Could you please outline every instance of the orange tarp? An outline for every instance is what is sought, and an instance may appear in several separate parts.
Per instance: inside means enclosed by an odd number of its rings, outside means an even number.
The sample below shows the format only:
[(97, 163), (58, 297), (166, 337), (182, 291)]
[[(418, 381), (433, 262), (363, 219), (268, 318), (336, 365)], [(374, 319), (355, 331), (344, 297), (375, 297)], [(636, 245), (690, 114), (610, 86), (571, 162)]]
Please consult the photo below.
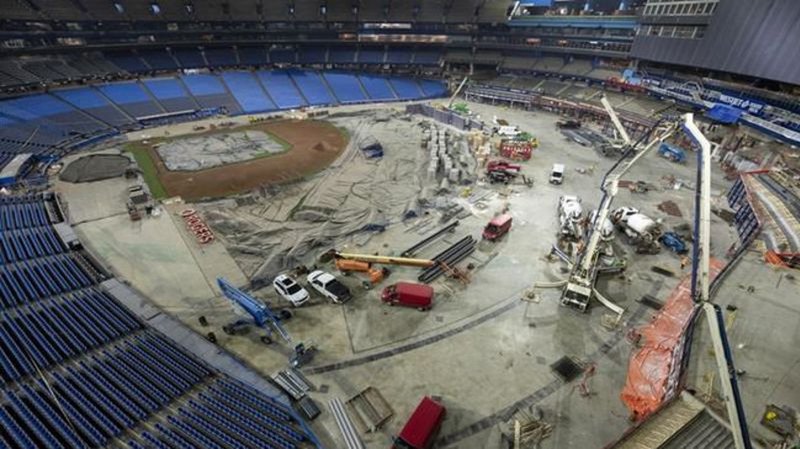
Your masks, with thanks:
[[(664, 306), (656, 315), (650, 323), (639, 329), (640, 347), (632, 352), (626, 381), (620, 397), (637, 421), (656, 411), (666, 398), (668, 392), (675, 387), (670, 384), (671, 374), (680, 363), (682, 336), (686, 329), (695, 307), (691, 297), (691, 274), (687, 274), (670, 294)], [(724, 266), (722, 262), (712, 259), (710, 265), (710, 280), (714, 279)]]

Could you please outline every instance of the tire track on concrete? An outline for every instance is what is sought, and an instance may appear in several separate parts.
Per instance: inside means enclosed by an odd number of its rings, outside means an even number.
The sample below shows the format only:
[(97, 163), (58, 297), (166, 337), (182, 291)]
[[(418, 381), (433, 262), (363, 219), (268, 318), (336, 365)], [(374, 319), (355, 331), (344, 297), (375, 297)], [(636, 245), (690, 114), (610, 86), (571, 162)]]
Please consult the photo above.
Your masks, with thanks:
[(512, 300), (506, 304), (496, 309), (473, 320), (441, 333), (430, 336), (417, 341), (379, 352), (362, 357), (326, 365), (304, 369), (303, 372), (308, 375), (319, 374), (343, 369), (361, 365), (394, 356), (432, 344), (468, 330), (493, 319), (513, 309), (523, 303), (518, 299), (518, 295), (514, 295)]
[[(527, 396), (496, 412), (486, 417), (437, 440), (436, 447), (442, 448), (456, 443), (481, 432), (509, 419), (517, 410), (529, 407), (540, 402), (554, 393), (562, 387), (569, 384), (558, 379), (554, 380)], [(628, 329), (623, 327), (602, 344), (591, 354), (586, 358), (591, 362), (595, 362), (601, 357), (605, 355), (621, 341)], [(640, 305), (631, 317), (630, 322), (635, 323), (646, 311), (646, 306)]]

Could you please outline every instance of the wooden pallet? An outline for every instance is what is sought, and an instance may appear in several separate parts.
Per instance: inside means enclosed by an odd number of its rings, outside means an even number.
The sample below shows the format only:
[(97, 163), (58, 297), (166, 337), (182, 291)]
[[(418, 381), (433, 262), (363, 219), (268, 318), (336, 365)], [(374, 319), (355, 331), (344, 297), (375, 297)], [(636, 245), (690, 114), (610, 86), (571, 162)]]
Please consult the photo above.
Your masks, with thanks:
[(345, 406), (349, 416), (358, 428), (361, 433), (375, 432), (393, 415), (393, 411), (389, 404), (379, 391), (373, 387), (369, 386), (346, 401)]

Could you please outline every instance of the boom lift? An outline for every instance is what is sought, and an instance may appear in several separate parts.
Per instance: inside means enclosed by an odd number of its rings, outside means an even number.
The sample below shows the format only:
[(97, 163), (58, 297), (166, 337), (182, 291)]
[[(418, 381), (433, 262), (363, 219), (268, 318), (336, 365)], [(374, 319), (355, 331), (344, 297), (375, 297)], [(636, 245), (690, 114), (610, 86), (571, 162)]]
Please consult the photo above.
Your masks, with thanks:
[[(281, 323), (292, 316), (288, 310), (273, 311), (267, 305), (235, 287), (223, 278), (217, 278), (218, 285), (224, 296), (229, 299), (236, 309), (242, 310), (250, 315), (254, 324), (266, 331), (266, 335), (261, 336), (260, 340), (266, 344), (272, 344), (272, 331), (276, 331), (288, 344), (292, 342), (291, 337)], [(290, 365), (297, 367), (310, 360), (316, 351), (314, 346), (301, 343), (294, 346), (294, 350), (290, 357)], [(250, 320), (242, 319), (223, 326), (223, 331), (230, 335), (250, 324)]]
[(430, 259), (424, 259), (401, 257), (374, 255), (347, 253), (342, 253), (331, 249), (330, 254), (336, 261), (338, 267), (341, 260), (357, 261), (371, 264), (394, 265), (409, 266), (423, 268), (427, 268), (438, 265), (448, 274), (452, 277), (457, 278), (465, 282), (467, 281), (466, 276), (458, 270), (447, 265), (446, 263)]
[(738, 387), (737, 376), (721, 310), (719, 306), (710, 301), (710, 203), (711, 145), (695, 124), (692, 113), (685, 114), (684, 130), (700, 147), (698, 158), (698, 190), (695, 223), (695, 244), (693, 249), (692, 296), (702, 309), (708, 324), (719, 373), (720, 383), (722, 389), (736, 449), (752, 449), (746, 418)]
[[(598, 293), (594, 288), (598, 269), (599, 248), (602, 238), (602, 233), (598, 231), (609, 215), (614, 197), (618, 192), (618, 184), (623, 175), (651, 149), (655, 147), (673, 134), (677, 129), (677, 124), (669, 123), (659, 129), (660, 121), (649, 132), (637, 141), (633, 143), (607, 99), (603, 97), (601, 101), (622, 138), (626, 144), (626, 149), (619, 161), (606, 173), (601, 184), (602, 198), (590, 230), (588, 242), (583, 252), (577, 256), (577, 260), (572, 265), (570, 274), (561, 296), (561, 305), (577, 307), (580, 311), (585, 311), (591, 298), (595, 297), (605, 306), (621, 316), (624, 310)], [(650, 138), (655, 132), (659, 134), (637, 152), (637, 148), (646, 138)]]

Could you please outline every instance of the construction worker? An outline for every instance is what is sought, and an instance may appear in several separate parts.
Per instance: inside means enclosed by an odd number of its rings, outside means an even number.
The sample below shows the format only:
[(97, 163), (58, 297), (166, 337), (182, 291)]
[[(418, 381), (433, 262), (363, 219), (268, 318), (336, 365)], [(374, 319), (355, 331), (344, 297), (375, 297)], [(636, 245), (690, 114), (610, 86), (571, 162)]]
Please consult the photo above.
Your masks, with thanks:
[(688, 264), (689, 264), (690, 260), (687, 256), (682, 256), (680, 260), (680, 266), (681, 270), (684, 270)]

